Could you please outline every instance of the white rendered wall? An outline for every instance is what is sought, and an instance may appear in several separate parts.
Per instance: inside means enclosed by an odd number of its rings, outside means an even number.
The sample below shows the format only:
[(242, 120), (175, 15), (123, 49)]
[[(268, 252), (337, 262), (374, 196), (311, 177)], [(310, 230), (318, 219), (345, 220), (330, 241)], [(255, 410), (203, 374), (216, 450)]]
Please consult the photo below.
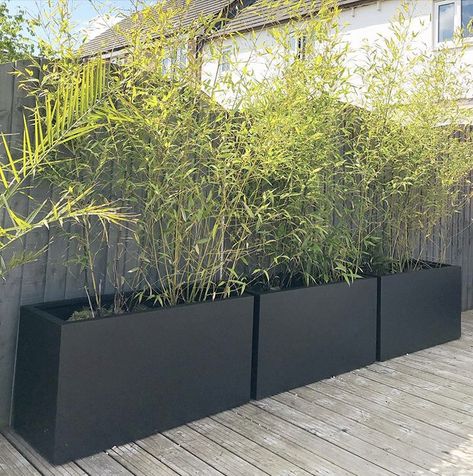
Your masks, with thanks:
[[(218, 74), (218, 61), (212, 59), (211, 48), (233, 47), (234, 55), (232, 59), (234, 63), (232, 76), (233, 80), (238, 80), (238, 70), (246, 67), (257, 81), (278, 73), (277, 65), (269, 59), (274, 55), (267, 53), (281, 47), (280, 42), (274, 39), (275, 27), (251, 32), (243, 33), (231, 38), (222, 38), (214, 40), (204, 47), (203, 58), (202, 76), (203, 80), (219, 89), (222, 76)], [(388, 36), (390, 32), (389, 28), (392, 21), (396, 18), (402, 2), (391, 0), (380, 0), (356, 7), (342, 10), (340, 17), (340, 23), (343, 33), (343, 38), (348, 42), (353, 53), (349, 56), (349, 66), (353, 66), (363, 60), (362, 45), (367, 42), (375, 42), (380, 35)], [(418, 0), (409, 2), (411, 30), (417, 32), (416, 41), (418, 47), (433, 50), (437, 48), (434, 37), (433, 19), (434, 15), (434, 0)], [(473, 47), (468, 47), (464, 59), (467, 64), (473, 64)], [(229, 100), (227, 92), (220, 93), (223, 102)]]

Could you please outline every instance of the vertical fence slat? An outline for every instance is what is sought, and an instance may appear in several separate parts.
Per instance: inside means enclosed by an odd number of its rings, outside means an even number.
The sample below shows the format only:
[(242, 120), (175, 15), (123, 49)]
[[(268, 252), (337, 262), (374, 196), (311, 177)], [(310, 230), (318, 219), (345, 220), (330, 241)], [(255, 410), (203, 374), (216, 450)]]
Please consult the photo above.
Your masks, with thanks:
[[(19, 310), (21, 299), (21, 292), (23, 276), (23, 267), (18, 267), (9, 273), (6, 280), (2, 282), (0, 289), (0, 350), (1, 354), (0, 359), (0, 424), (9, 422), (15, 357)], [(18, 146), (22, 141), (23, 121), (23, 103), (25, 99), (25, 92), (18, 88), (19, 79), (11, 74), (16, 68), (24, 67), (25, 63), (20, 62), (3, 68), (1, 72), (0, 81), (1, 87), (10, 99), (10, 120), (6, 127), (11, 136), (10, 143), (13, 154), (18, 155)], [(11, 204), (14, 211), (21, 215), (28, 212), (28, 201), (26, 196), (17, 194)], [(24, 242), (19, 241), (3, 253), (6, 262), (15, 253), (23, 251)], [(1, 160), (6, 160), (3, 149)], [(5, 215), (4, 224), (9, 219)]]
[[(0, 404), (0, 425), (8, 423), (10, 416), (10, 402), (13, 367), (13, 359), (15, 350), (16, 316), (16, 312), (9, 298), (9, 292), (12, 287), (20, 285), (21, 273), (16, 272), (8, 281), (0, 281)], [(12, 132), (11, 122), (13, 111), (13, 101), (14, 79), (11, 74), (13, 70), (13, 64), (2, 64), (0, 67), (0, 128), (6, 135)], [(0, 145), (0, 159), (2, 162), (6, 160), (5, 154), (3, 149)], [(2, 207), (0, 218), (3, 226), (5, 219), (5, 209)]]

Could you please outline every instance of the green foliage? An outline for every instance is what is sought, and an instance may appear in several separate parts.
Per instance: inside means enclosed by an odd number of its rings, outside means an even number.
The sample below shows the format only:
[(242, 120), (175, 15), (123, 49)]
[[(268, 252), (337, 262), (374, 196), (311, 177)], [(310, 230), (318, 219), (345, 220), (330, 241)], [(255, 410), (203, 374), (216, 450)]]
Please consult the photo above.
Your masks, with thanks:
[(28, 58), (33, 54), (33, 43), (28, 36), (32, 32), (30, 24), (26, 17), (25, 12), (21, 10), (14, 14), (10, 13), (6, 1), (0, 1), (0, 64)]
[[(250, 61), (243, 64), (237, 53), (239, 36), (212, 39), (211, 46), (183, 61), (181, 51), (207, 35), (215, 35), (220, 18), (201, 18), (195, 23), (176, 22), (188, 7), (168, 8), (162, 3), (140, 13), (134, 29), (116, 32), (127, 37), (126, 55), (104, 71), (100, 58), (85, 63), (70, 50), (58, 57), (37, 89), (48, 112), (60, 103), (53, 95), (71, 86), (88, 105), (77, 124), (78, 135), (71, 134), (52, 155), (61, 159), (48, 173), (48, 179), (61, 190), (91, 194), (97, 202), (111, 201), (130, 210), (136, 219), (127, 228), (99, 227), (88, 215), (80, 217), (69, 236), (78, 243), (79, 255), (76, 260), (87, 274), (92, 317), (106, 312), (100, 298), (104, 284), (96, 272), (96, 257), (107, 248), (111, 231), (119, 236), (113, 266), (108, 277), (116, 291), (113, 313), (126, 308), (123, 297), (128, 289), (137, 290), (136, 299), (164, 306), (228, 297), (256, 285), (271, 288), (354, 280), (366, 272), (394, 272), (422, 266), (423, 246), (414, 251), (414, 242), (427, 241), (434, 225), (457, 210), (470, 195), (461, 188), (473, 165), (473, 145), (463, 124), (472, 120), (469, 111), (461, 108), (461, 101), (471, 86), (471, 73), (461, 66), (463, 47), (430, 51), (416, 40), (409, 5), (403, 5), (389, 32), (366, 45), (356, 61), (350, 45), (345, 42), (336, 2), (326, 1), (312, 13), (272, 30), (272, 45), (261, 45), (258, 35), (247, 35), (243, 49), (258, 51), (269, 68), (263, 77)], [(201, 62), (220, 66), (217, 75), (200, 78)], [(295, 36), (304, 38), (304, 51), (297, 54), (287, 48)], [(291, 2), (297, 12), (308, 2)], [(93, 84), (100, 85), (100, 94), (95, 96)], [(268, 1), (268, 11), (280, 4)], [(124, 266), (123, 248), (128, 248)]]
[[(416, 31), (413, 25), (412, 10), (405, 3), (399, 11), (396, 21), (392, 23), (388, 34), (364, 49), (365, 60), (355, 72), (356, 79), (362, 84), (354, 143), (349, 152), (352, 170), (349, 174), (362, 179), (358, 188), (362, 193), (354, 208), (361, 235), (368, 236), (377, 245), (370, 253), (370, 267), (375, 270), (400, 271), (410, 267), (416, 267), (435, 225), (457, 211), (471, 195), (462, 188), (472, 168), (472, 146), (469, 126), (472, 122), (471, 110), (461, 106), (462, 102), (471, 90), (472, 75), (463, 59), (464, 48), (459, 37), (455, 48), (445, 48), (432, 52), (416, 40)], [(414, 249), (416, 240), (422, 242), (416, 256)]]
[[(59, 174), (66, 159), (61, 151), (82, 136), (88, 135), (99, 128), (92, 113), (95, 105), (103, 100), (105, 70), (101, 60), (83, 66), (82, 74), (65, 83), (54, 65), (31, 62), (31, 67), (20, 68), (16, 73), (23, 78), (22, 85), (29, 90), (33, 104), (24, 116), (24, 130), (22, 140), (16, 140), (0, 131), (2, 159), (0, 166), (0, 200), (3, 219), (0, 229), (1, 276), (14, 267), (35, 260), (45, 249), (15, 253), (6, 261), (3, 254), (34, 230), (48, 228), (53, 224), (63, 225), (67, 221), (78, 221), (95, 217), (103, 227), (107, 223), (121, 224), (127, 216), (108, 200), (97, 201), (92, 186), (74, 188), (71, 184), (56, 190), (55, 198), (39, 201), (34, 194), (39, 187), (47, 187), (46, 177)], [(16, 209), (28, 199), (28, 213), (24, 215)], [(42, 79), (38, 82), (32, 73), (35, 68), (43, 73)]]
[[(352, 108), (344, 101), (347, 91), (343, 83), (348, 48), (340, 46), (338, 12), (329, 1), (312, 18), (306, 19), (297, 33), (305, 38), (305, 58), (296, 60), (285, 53), (273, 63), (281, 64), (279, 76), (256, 85), (245, 99), (243, 110), (249, 119), (247, 146), (247, 154), (253, 156), (259, 168), (256, 180), (264, 185), (250, 185), (255, 191), (254, 204), (262, 198), (267, 201), (254, 236), (258, 244), (256, 279), (266, 277), (270, 286), (307, 285), (343, 280), (350, 282), (358, 275), (360, 268), (360, 252), (345, 213), (344, 201), (347, 190), (344, 181), (346, 162), (343, 145), (348, 139), (343, 120)], [(278, 31), (278, 46), (286, 45), (291, 31), (291, 27)]]

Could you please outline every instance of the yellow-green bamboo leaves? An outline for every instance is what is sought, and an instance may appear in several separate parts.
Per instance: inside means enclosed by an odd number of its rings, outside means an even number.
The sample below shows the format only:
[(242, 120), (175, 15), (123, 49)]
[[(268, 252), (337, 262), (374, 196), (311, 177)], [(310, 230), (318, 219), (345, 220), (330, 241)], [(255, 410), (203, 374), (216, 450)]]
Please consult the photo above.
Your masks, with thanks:
[[(24, 128), (21, 141), (0, 131), (3, 157), (0, 163), (0, 206), (5, 212), (4, 222), (0, 228), (0, 252), (33, 230), (44, 227), (48, 227), (55, 222), (60, 224), (69, 219), (76, 220), (84, 216), (94, 216), (100, 220), (116, 223), (124, 222), (126, 214), (106, 199), (99, 203), (93, 198), (93, 188), (83, 188), (77, 192), (73, 189), (56, 190), (57, 200), (48, 200), (37, 203), (32, 190), (49, 175), (60, 173), (62, 162), (69, 159), (65, 156), (65, 151), (81, 138), (92, 134), (101, 128), (100, 120), (95, 113), (106, 96), (106, 64), (99, 58), (88, 63), (77, 62), (74, 68), (68, 60), (66, 69), (60, 60), (51, 61), (47, 67), (31, 58), (31, 67), (40, 72), (40, 79), (34, 82), (28, 72), (19, 81), (33, 100), (34, 106), (25, 111), (23, 121)], [(15, 210), (14, 205), (20, 196), (29, 202), (27, 216)], [(6, 262), (2, 269), (11, 269)]]
[[(130, 30), (116, 30), (127, 43), (108, 66), (93, 57), (85, 64), (68, 52), (44, 74), (36, 108), (35, 139), (25, 136), (22, 160), (9, 159), (0, 173), (0, 183), (17, 183), (33, 163), (58, 188), (68, 192), (69, 214), (79, 224), (69, 236), (78, 242), (79, 261), (90, 277), (89, 292), (99, 309), (100, 278), (94, 275), (97, 248), (107, 249), (108, 229), (93, 227), (84, 202), (113, 203), (129, 210), (137, 218), (128, 230), (115, 231), (118, 244), (110, 278), (121, 298), (125, 286), (164, 305), (221, 298), (244, 292), (251, 285), (278, 287), (342, 281), (350, 282), (368, 271), (397, 271), (416, 266), (423, 247), (414, 254), (413, 241), (427, 236), (439, 221), (455, 212), (469, 196), (460, 186), (473, 166), (473, 146), (463, 125), (472, 115), (459, 105), (471, 82), (471, 73), (461, 67), (462, 48), (431, 51), (417, 42), (410, 4), (404, 4), (388, 32), (355, 52), (345, 34), (341, 12), (334, 1), (265, 1), (268, 20), (285, 6), (292, 11), (292, 20), (268, 29), (266, 36), (253, 31), (226, 35), (222, 15), (185, 23), (187, 4), (171, 8), (164, 1), (137, 14)], [(61, 205), (51, 208), (55, 220), (62, 220)], [(72, 212), (81, 203), (83, 218)], [(125, 247), (129, 270), (123, 265)]]

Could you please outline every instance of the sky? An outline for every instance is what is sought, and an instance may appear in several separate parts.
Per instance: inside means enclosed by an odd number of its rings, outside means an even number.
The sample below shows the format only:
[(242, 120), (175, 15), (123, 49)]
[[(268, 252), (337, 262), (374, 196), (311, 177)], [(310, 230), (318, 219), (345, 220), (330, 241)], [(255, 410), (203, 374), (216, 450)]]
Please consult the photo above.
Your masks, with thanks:
[[(77, 25), (77, 29), (84, 33), (89, 38), (95, 36), (108, 27), (113, 25), (124, 15), (128, 14), (136, 9), (136, 4), (151, 3), (151, 0), (142, 1), (130, 0), (69, 0), (73, 22)], [(48, 9), (48, 0), (6, 0), (7, 5), (11, 13), (13, 13), (20, 9), (24, 10), (27, 14), (34, 17)]]

